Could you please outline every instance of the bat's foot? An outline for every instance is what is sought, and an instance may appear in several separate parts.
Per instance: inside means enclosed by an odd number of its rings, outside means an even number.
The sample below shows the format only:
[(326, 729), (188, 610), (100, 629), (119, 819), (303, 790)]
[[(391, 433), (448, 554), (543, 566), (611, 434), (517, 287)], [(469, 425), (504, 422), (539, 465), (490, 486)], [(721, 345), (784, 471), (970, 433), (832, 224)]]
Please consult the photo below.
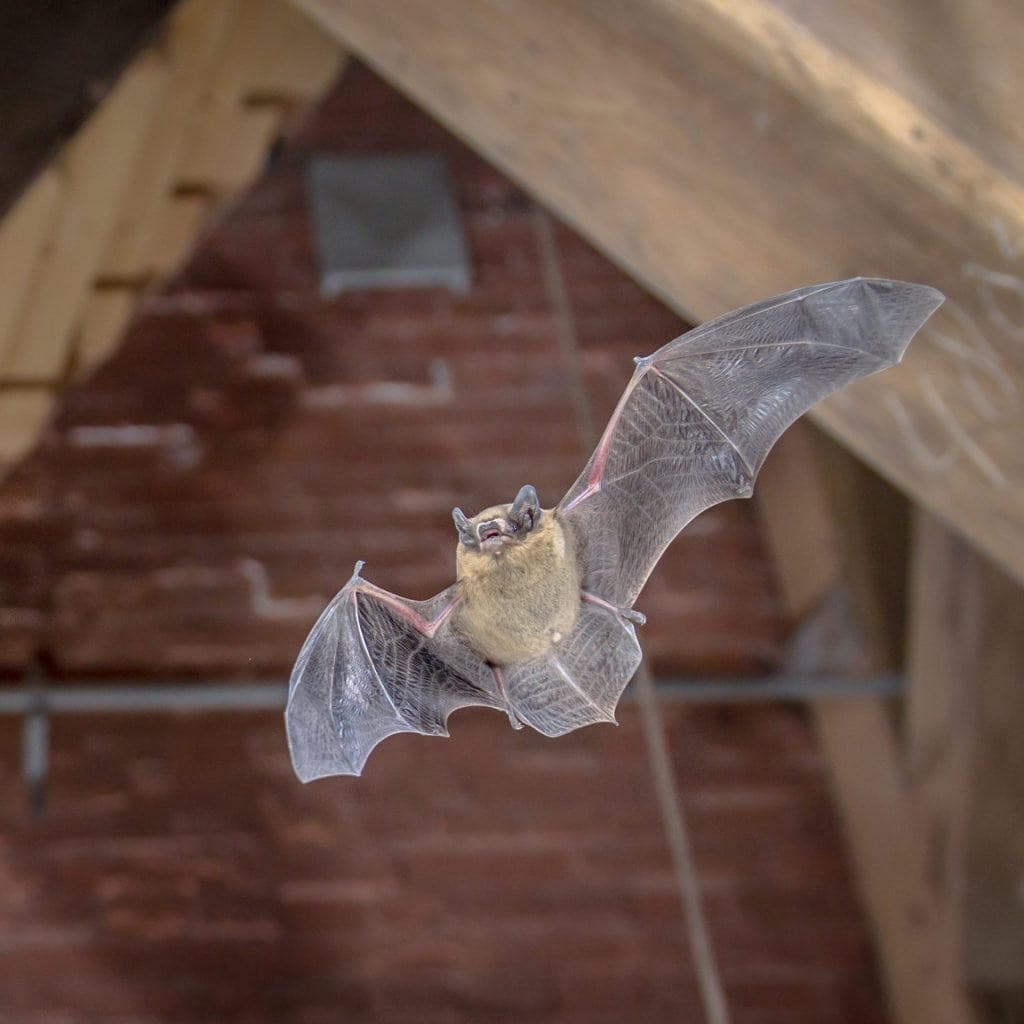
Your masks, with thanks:
[(595, 604), (610, 611), (622, 620), (643, 626), (646, 622), (646, 616), (634, 609), (621, 609), (599, 597), (586, 591), (581, 590), (581, 597), (584, 601)]
[(488, 664), (494, 676), (498, 693), (504, 702), (506, 711), (512, 728), (517, 730), (523, 728), (523, 723), (520, 721), (512, 707), (506, 690), (501, 670), (498, 665), (488, 662)]

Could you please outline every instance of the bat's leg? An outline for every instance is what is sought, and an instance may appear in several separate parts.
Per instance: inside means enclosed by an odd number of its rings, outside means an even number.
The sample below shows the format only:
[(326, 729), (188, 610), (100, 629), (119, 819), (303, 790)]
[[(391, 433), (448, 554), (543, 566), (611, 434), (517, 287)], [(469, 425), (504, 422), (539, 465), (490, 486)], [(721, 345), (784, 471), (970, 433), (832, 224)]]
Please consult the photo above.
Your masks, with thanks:
[(621, 609), (615, 606), (599, 597), (584, 590), (581, 590), (581, 597), (584, 601), (595, 604), (610, 611), (621, 619), (631, 622), (638, 625), (644, 625), (646, 621), (646, 617), (641, 613), (634, 609)]
[(506, 704), (506, 709), (512, 728), (517, 730), (522, 728), (522, 722), (519, 720), (511, 706), (505, 686), (502, 673), (499, 666), (488, 661), (487, 663), (493, 674), (499, 695)]

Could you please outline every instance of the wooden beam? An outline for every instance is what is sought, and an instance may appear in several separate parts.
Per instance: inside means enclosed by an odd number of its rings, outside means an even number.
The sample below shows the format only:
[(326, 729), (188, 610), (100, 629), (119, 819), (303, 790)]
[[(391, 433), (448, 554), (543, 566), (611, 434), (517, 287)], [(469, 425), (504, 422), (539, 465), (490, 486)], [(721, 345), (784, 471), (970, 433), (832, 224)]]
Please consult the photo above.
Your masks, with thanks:
[(124, 196), (116, 229), (101, 269), (101, 278), (115, 282), (150, 282), (177, 266), (216, 203), (230, 197), (249, 184), (262, 170), (268, 151), (292, 110), (316, 98), (338, 74), (344, 62), (339, 47), (305, 16), (278, 0), (183, 0), (173, 11), (160, 49), (169, 64), (170, 86), (148, 141), (131, 191)]
[(140, 298), (178, 266), (218, 205), (236, 196), (262, 169), (268, 149), (293, 109), (315, 98), (339, 74), (344, 57), (336, 42), (282, 0), (182, 0), (173, 12), (164, 35), (135, 59), (91, 118), (0, 223), (0, 357), (0, 437), (0, 471), (25, 451), (49, 414), (55, 393), (69, 376), (91, 371), (113, 351)]
[(110, 287), (93, 291), (86, 300), (81, 315), (75, 349), (75, 364), (73, 368), (76, 376), (84, 376), (109, 357), (115, 349), (139, 302), (139, 293), (134, 287)]
[(925, 880), (944, 914), (937, 924), (937, 938), (951, 963), (961, 962), (963, 883), (965, 875), (964, 846), (972, 754), (976, 733), (976, 702), (970, 662), (977, 647), (978, 615), (977, 558), (968, 546), (931, 515), (919, 510), (915, 516), (910, 602), (912, 611), (908, 639), (904, 724), (908, 783), (926, 856)]
[(304, 15), (281, 0), (245, 0), (244, 15), (231, 36), (209, 88), (180, 173), (181, 180), (190, 187), (201, 186), (219, 192), (236, 190), (251, 181), (261, 168), (268, 149), (281, 130), (283, 120), (291, 107), (320, 95), (340, 71), (342, 60), (339, 45)]
[(906, 791), (902, 753), (894, 733), (889, 709), (879, 699), (857, 698), (844, 703), (821, 701), (812, 707), (820, 741), (829, 761), (833, 787), (865, 905), (874, 929), (894, 1021), (898, 1024), (927, 1021), (937, 1024), (968, 1024), (976, 1019), (957, 965), (944, 941), (945, 906), (936, 900), (927, 880), (928, 855), (915, 824), (914, 807)]
[(55, 168), (49, 168), (34, 181), (0, 223), (0, 281), (5, 282), (0, 292), (0, 367), (5, 364), (14, 347), (15, 333), (23, 306), (25, 293), (34, 277), (46, 246), (51, 238), (55, 214), (60, 204), (63, 182)]
[[(656, 293), (699, 320), (792, 286), (863, 272), (924, 281), (945, 290), (950, 300), (915, 341), (904, 366), (845, 391), (819, 408), (816, 418), (853, 450), (1024, 580), (1024, 350), (1019, 343), (1024, 326), (1024, 161), (1004, 141), (1019, 134), (1019, 126), (972, 120), (970, 137), (951, 103), (929, 102), (924, 82), (869, 61), (872, 20), (880, 5), (855, 0), (840, 21), (853, 23), (867, 42), (839, 45), (842, 35), (797, 17), (808, 5), (757, 0), (642, 0), (626, 5), (608, 0), (486, 0), (468, 5), (452, 0), (293, 0), (380, 72), (546, 202)], [(976, 67), (1004, 79), (999, 96), (1020, 96), (1024, 80), (1017, 42), (1024, 31), (1024, 8), (983, 0), (986, 48), (960, 53), (970, 34), (950, 35), (951, 60), (931, 66), (947, 94), (965, 94)], [(934, 11), (904, 9), (902, 39), (933, 38)], [(997, 110), (1016, 119), (1017, 104), (1005, 102)]]
[(73, 327), (100, 264), (121, 198), (128, 186), (150, 124), (167, 83), (166, 65), (155, 53), (147, 52), (126, 71), (108, 98), (58, 159), (57, 172), (62, 180), (61, 201), (52, 236), (32, 279), (22, 291), (15, 341), (1, 368), (4, 382), (38, 384), (60, 380), (69, 359)]
[[(975, 1019), (950, 948), (941, 939), (946, 910), (929, 884), (927, 850), (918, 831), (900, 747), (887, 703), (878, 697), (811, 702), (810, 709), (829, 766), (834, 796), (843, 823), (860, 892), (874, 934), (893, 1019), (899, 1024), (972, 1024)], [(898, 560), (879, 558), (879, 544), (891, 544), (892, 514), (846, 461), (851, 458), (836, 445), (816, 436), (808, 423), (797, 423), (772, 451), (760, 478), (757, 500), (769, 545), (775, 555), (780, 590), (799, 628), (794, 653), (801, 672), (818, 670), (873, 671), (892, 663), (892, 632), (884, 616), (873, 612), (891, 600), (877, 592), (878, 575), (868, 567), (881, 561), (891, 575), (903, 572)], [(842, 501), (841, 515), (837, 514), (836, 501)]]
[(972, 674), (977, 690), (976, 734), (964, 847), (965, 866), (963, 922), (963, 954), (966, 976), (982, 989), (1009, 995), (1024, 996), (1024, 738), (1024, 589), (991, 564), (979, 559), (976, 568), (978, 576), (977, 642)]
[(906, 726), (911, 794), (927, 851), (927, 881), (947, 912), (937, 931), (951, 958), (962, 966), (967, 982), (991, 994), (1024, 992), (1024, 742), (1024, 590), (930, 516), (922, 513), (916, 519), (912, 629), (910, 635)]
[(54, 396), (49, 390), (36, 388), (0, 390), (0, 476), (5, 475), (29, 450), (48, 421), (55, 404)]
[(38, 3), (4, 6), (3, 32), (0, 38), (0, 123), (3, 127), (3, 159), (0, 163), (0, 217), (10, 208), (52, 158), (55, 151), (84, 124), (126, 66), (165, 17), (174, 0), (129, 0), (112, 10), (110, 0), (76, 0), (72, 3)]
[(217, 70), (229, 33), (239, 19), (242, 0), (184, 0), (171, 12), (160, 48), (168, 66), (169, 86), (148, 137), (135, 174), (120, 202), (113, 231), (100, 270), (100, 277), (116, 280), (146, 282), (156, 275), (163, 251), (159, 228), (175, 198), (174, 192), (197, 118), (207, 102), (206, 91)]

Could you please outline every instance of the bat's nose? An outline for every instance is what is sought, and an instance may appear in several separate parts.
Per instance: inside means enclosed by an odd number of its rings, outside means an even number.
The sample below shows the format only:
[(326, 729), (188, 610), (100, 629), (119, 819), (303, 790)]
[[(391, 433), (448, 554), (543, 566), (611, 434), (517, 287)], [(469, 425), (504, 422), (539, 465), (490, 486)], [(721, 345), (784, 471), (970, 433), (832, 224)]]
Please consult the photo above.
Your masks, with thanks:
[(499, 538), (503, 536), (510, 535), (512, 531), (509, 526), (504, 520), (498, 519), (492, 519), (481, 523), (477, 525), (476, 530), (478, 539), (482, 542)]
[(482, 522), (477, 525), (477, 536), (481, 549), (487, 551), (496, 551), (514, 538), (514, 532), (511, 525), (503, 519), (493, 519)]

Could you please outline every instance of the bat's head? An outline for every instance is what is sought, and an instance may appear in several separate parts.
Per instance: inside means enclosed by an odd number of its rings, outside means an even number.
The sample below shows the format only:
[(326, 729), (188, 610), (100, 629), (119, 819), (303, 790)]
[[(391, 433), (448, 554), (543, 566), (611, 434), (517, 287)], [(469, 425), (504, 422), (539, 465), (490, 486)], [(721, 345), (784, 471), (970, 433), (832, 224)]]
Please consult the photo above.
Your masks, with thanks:
[(459, 544), (468, 549), (495, 554), (507, 545), (522, 543), (540, 523), (542, 512), (537, 493), (533, 486), (526, 485), (520, 489), (513, 503), (488, 508), (469, 519), (460, 508), (453, 509), (453, 517), (459, 537)]

